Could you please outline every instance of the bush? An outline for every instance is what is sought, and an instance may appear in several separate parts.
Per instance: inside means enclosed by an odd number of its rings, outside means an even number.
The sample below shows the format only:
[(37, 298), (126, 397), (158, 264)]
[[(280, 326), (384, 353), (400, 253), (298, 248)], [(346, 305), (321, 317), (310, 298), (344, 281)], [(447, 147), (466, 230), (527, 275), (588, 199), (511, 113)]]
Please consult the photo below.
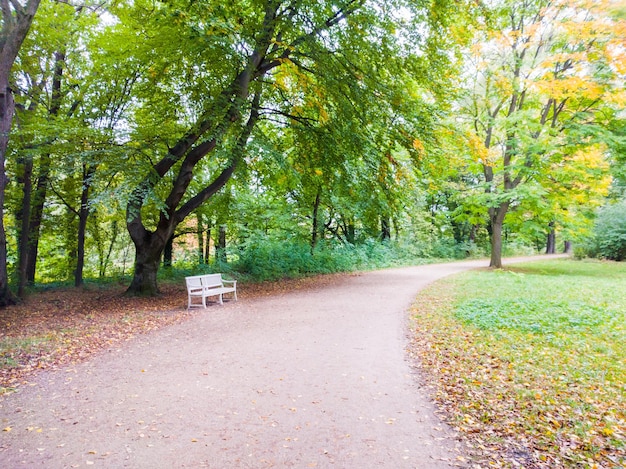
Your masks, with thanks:
[(595, 250), (599, 256), (612, 260), (621, 261), (626, 259), (626, 200), (623, 200), (616, 204), (606, 206), (599, 211), (598, 217), (594, 228), (595, 240)]

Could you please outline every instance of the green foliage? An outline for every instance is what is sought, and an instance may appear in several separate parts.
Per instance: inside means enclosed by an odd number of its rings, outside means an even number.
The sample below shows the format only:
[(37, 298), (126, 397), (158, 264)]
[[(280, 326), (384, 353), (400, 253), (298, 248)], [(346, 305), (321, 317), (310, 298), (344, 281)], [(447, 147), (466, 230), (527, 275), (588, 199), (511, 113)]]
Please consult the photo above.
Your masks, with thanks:
[(604, 258), (619, 261), (626, 260), (626, 199), (614, 204), (605, 206), (599, 211), (594, 230), (595, 237), (594, 250), (597, 255)]
[(276, 280), (283, 278), (296, 278), (309, 275), (372, 269), (412, 264), (426, 263), (425, 257), (420, 249), (413, 245), (413, 249), (393, 243), (383, 243), (372, 241), (359, 245), (348, 245), (336, 242), (322, 243), (312, 252), (309, 244), (297, 239), (286, 241), (257, 238), (248, 241), (239, 253), (239, 258), (229, 269), (255, 281)]
[(552, 334), (563, 329), (583, 333), (592, 328), (604, 324), (607, 328), (616, 325), (616, 321), (621, 318), (621, 313), (608, 310), (604, 307), (589, 305), (584, 303), (568, 301), (558, 302), (542, 299), (535, 299), (519, 298), (515, 300), (499, 298), (490, 299), (473, 299), (458, 305), (455, 313), (459, 318), (480, 328), (496, 330), (503, 329), (542, 334)]

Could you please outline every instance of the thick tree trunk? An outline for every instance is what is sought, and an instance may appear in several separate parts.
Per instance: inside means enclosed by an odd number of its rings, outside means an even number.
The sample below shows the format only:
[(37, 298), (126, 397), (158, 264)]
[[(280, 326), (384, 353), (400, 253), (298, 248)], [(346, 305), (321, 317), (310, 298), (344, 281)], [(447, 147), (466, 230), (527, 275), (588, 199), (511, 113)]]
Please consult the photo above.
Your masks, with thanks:
[(0, 76), (0, 307), (15, 304), (16, 300), (9, 288), (8, 279), (6, 234), (4, 224), (4, 207), (5, 189), (8, 181), (4, 170), (6, 153), (14, 110), (14, 103), (12, 93), (9, 87), (8, 80), (8, 70), (6, 78)]
[(490, 219), (490, 225), (489, 229), (491, 249), (490, 267), (495, 268), (502, 268), (502, 245), (503, 225), (506, 214), (508, 210), (509, 203), (503, 203), (498, 207), (489, 209)]
[(170, 236), (164, 248), (163, 257), (163, 267), (168, 268), (172, 267), (173, 253), (173, 249), (174, 235)]
[(157, 281), (157, 275), (161, 256), (164, 246), (159, 247), (154, 245), (149, 248), (145, 247), (136, 249), (134, 265), (134, 273), (132, 281), (126, 293), (127, 295), (136, 296), (155, 296), (158, 294)]

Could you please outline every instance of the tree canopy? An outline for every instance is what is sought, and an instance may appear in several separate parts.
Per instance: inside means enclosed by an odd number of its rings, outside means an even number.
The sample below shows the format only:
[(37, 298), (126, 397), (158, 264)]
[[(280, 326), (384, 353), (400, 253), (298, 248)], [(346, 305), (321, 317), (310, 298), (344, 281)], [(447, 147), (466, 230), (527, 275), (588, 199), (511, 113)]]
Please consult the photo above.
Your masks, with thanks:
[(3, 2), (2, 50), (6, 80), (2, 153), (10, 183), (0, 186), (0, 207), (7, 215), (0, 242), (0, 295), (10, 304), (9, 280), (15, 282), (19, 297), (32, 282), (72, 279), (77, 287), (88, 277), (132, 274), (128, 294), (155, 295), (160, 263), (170, 264), (173, 249), (185, 265), (208, 262), (210, 251), (225, 253), (226, 243), (233, 243), (233, 258), (245, 259), (245, 249), (264, 239), (308, 244), (311, 256), (327, 245), (350, 246), (371, 243), (399, 243), (417, 255), (463, 255), (474, 252), (491, 253), (491, 266), (500, 267), (502, 247), (510, 233), (531, 244), (552, 231), (573, 240), (589, 231), (596, 208), (616, 191), (610, 172), (618, 182), (624, 173), (624, 76), (626, 72), (624, 15), (615, 2), (525, 0), (484, 3), (441, 1), (365, 0), (251, 0), (219, 1), (139, 0), (97, 4), (43, 0), (39, 3)]

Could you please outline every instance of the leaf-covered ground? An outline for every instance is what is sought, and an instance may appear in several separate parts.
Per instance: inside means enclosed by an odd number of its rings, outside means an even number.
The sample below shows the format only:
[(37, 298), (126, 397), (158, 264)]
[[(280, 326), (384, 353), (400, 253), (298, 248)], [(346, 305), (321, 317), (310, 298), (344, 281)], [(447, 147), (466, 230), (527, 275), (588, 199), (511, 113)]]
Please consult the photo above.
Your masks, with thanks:
[(626, 279), (626, 265), (567, 261), (532, 263), (512, 270), (472, 272), (437, 283), (420, 295), (414, 309), (412, 352), (437, 388), (437, 399), (452, 424), (466, 437), (476, 453), (475, 463), (480, 467), (575, 468), (609, 468), (626, 467)]
[[(186, 319), (202, 310), (197, 309), (186, 311), (187, 299), (184, 282), (160, 284), (161, 296), (154, 298), (136, 298), (124, 296), (125, 286), (116, 286), (57, 289), (31, 294), (21, 305), (0, 309), (0, 395), (24, 385), (33, 374), (42, 370), (53, 369), (63, 364), (81, 362), (93, 354), (134, 337)], [(337, 274), (271, 283), (239, 285), (239, 296), (250, 297), (262, 295), (274, 295), (284, 291), (325, 285), (342, 274)], [(213, 304), (211, 308), (220, 306)]]

